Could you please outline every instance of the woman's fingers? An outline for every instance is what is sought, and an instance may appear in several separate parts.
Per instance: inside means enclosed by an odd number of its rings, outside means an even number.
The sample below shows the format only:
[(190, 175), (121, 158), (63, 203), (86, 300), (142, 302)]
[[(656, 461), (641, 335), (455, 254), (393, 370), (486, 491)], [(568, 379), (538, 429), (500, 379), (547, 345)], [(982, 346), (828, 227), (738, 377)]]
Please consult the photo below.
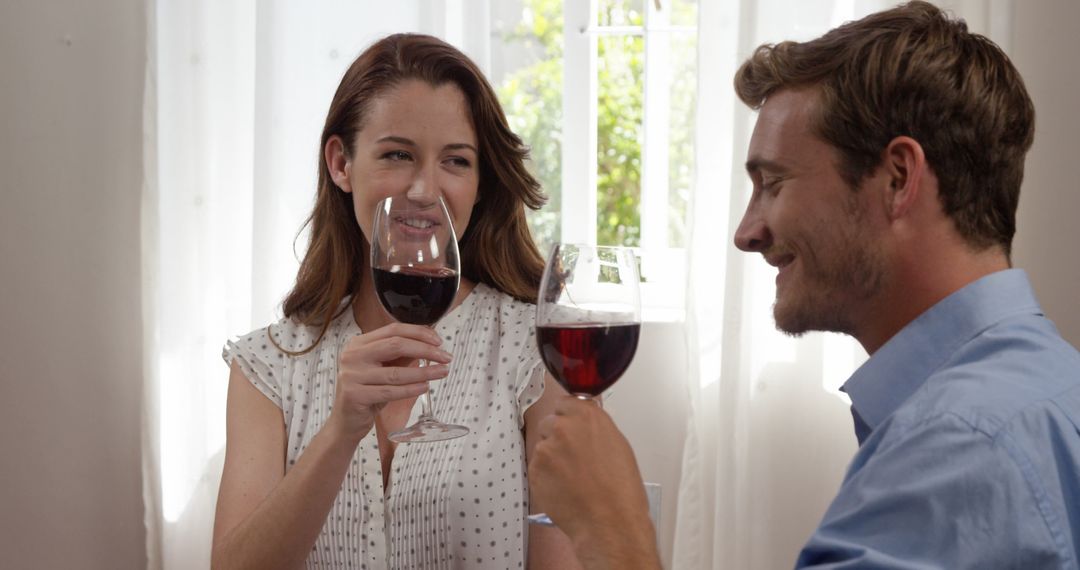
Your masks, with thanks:
[(442, 344), (442, 338), (433, 330), (429, 327), (395, 322), (350, 339), (349, 344), (360, 346), (393, 337), (409, 338), (436, 346)]
[(377, 386), (402, 386), (412, 384), (423, 383), (444, 378), (449, 374), (449, 367), (440, 363), (423, 367), (373, 367), (354, 370), (344, 370), (340, 372), (341, 380), (347, 382), (354, 380), (359, 384)]
[(365, 391), (364, 399), (370, 404), (384, 404), (387, 402), (415, 397), (427, 391), (428, 387), (427, 383), (416, 383), (398, 386), (394, 385), (368, 386)]
[(398, 336), (393, 336), (370, 340), (361, 336), (350, 340), (342, 354), (341, 360), (345, 364), (381, 364), (390, 362), (400, 359), (417, 360), (421, 359), (441, 363), (449, 363), (451, 359), (450, 354), (427, 341), (410, 337)]

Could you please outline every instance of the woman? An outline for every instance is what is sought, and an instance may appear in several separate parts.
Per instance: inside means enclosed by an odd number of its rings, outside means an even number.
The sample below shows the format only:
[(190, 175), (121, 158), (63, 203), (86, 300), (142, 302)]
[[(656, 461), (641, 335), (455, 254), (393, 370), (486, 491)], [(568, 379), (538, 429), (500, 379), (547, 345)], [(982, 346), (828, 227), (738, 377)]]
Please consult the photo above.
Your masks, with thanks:
[[(523, 206), (538, 208), (545, 199), (524, 166), (525, 148), (510, 130), (492, 90), (475, 65), (456, 49), (428, 35), (393, 35), (366, 49), (347, 71), (333, 99), (322, 135), (318, 195), (312, 216), (312, 239), (280, 321), (225, 345), (224, 357), (231, 365), (228, 402), (227, 449), (214, 530), (214, 567), (293, 568), (300, 566), (344, 568), (564, 568), (576, 566), (569, 543), (558, 530), (529, 528), (522, 520), (529, 510), (525, 460), (531, 452), (536, 425), (562, 392), (556, 382), (547, 382), (533, 335), (534, 302), (543, 264), (526, 226)], [(366, 259), (375, 204), (385, 196), (407, 196), (414, 201), (444, 198), (458, 234), (462, 263), (461, 287), (453, 307), (434, 329), (393, 322), (379, 305)], [(386, 435), (407, 425), (416, 398), (430, 379), (435, 413), (441, 420), (470, 427), (468, 436), (438, 443), (393, 444)], [(417, 359), (428, 359), (432, 366), (415, 367)]]

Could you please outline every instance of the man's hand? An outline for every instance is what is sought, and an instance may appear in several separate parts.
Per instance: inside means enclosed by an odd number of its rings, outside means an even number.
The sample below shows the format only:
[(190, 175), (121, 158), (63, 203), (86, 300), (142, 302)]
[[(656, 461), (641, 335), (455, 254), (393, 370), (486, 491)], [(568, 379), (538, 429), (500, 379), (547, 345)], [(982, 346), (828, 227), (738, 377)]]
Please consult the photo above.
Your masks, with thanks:
[(571, 539), (580, 560), (586, 568), (660, 568), (655, 541), (655, 532), (650, 519), (643, 481), (630, 445), (608, 415), (594, 403), (567, 396), (556, 405), (554, 414), (541, 421), (539, 429), (540, 441), (536, 446), (529, 467), (529, 477), (534, 510), (546, 513)]

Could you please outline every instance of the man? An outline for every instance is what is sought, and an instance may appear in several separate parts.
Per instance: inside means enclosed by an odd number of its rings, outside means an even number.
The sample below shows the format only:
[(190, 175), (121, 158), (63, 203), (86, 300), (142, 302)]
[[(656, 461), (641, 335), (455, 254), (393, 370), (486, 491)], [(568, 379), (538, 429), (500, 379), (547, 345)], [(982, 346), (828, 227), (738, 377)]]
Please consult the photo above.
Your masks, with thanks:
[[(845, 332), (857, 339), (872, 357), (845, 383), (860, 445), (834, 501), (795, 562), (798, 568), (1078, 568), (1080, 549), (1080, 357), (1042, 314), (1024, 272), (1011, 268), (1010, 249), (1025, 155), (1033, 140), (1034, 111), (1019, 74), (999, 48), (927, 3), (913, 2), (840, 27), (813, 41), (760, 47), (736, 74), (735, 88), (743, 102), (760, 111), (745, 163), (754, 189), (734, 242), (741, 250), (759, 253), (778, 270), (774, 316), (779, 329), (795, 335), (812, 330)], [(571, 537), (583, 563), (590, 568), (657, 568), (656, 555), (632, 451), (607, 417), (597, 408), (567, 399), (542, 425), (529, 480), (555, 522)], [(603, 491), (586, 485), (582, 472), (605, 472)]]

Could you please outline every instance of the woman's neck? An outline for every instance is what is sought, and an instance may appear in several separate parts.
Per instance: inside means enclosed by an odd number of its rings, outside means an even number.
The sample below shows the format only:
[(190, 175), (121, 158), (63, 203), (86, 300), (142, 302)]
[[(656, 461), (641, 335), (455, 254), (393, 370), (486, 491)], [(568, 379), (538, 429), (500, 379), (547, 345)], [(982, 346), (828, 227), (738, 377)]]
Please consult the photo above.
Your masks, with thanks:
[[(360, 330), (365, 332), (375, 330), (395, 321), (386, 312), (382, 306), (375, 292), (374, 283), (371, 271), (365, 267), (362, 271), (361, 281), (357, 292), (352, 301), (353, 317)], [(463, 277), (460, 282), (459, 288), (451, 309), (455, 308), (465, 300), (477, 284)]]
[(358, 290), (352, 300), (352, 309), (354, 318), (361, 331), (368, 332), (382, 327), (393, 322), (393, 320), (382, 307), (375, 292), (373, 277), (370, 270), (366, 267), (361, 270), (361, 278)]

